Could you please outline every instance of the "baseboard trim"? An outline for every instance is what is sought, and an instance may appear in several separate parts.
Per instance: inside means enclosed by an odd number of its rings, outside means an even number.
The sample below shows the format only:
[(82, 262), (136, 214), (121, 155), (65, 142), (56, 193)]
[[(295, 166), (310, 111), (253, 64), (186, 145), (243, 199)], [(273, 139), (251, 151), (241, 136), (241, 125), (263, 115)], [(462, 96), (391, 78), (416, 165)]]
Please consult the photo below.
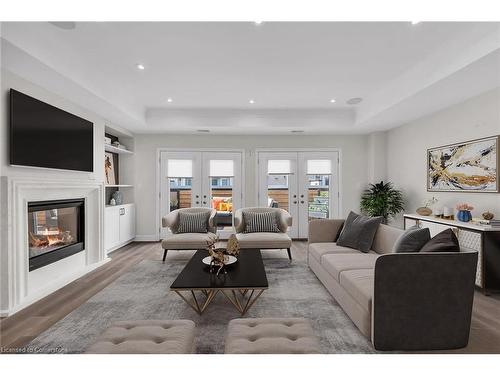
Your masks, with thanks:
[(74, 273), (71, 275), (60, 280), (57, 284), (51, 285), (45, 288), (30, 296), (17, 305), (8, 310), (4, 310), (0, 311), (0, 316), (6, 317), (18, 312), (45, 297), (67, 285), (90, 272), (100, 267), (105, 264), (111, 260), (110, 258), (106, 258), (103, 260), (98, 262), (87, 266), (83, 269)]
[(134, 241), (139, 242), (155, 242), (159, 241), (159, 240), (158, 236), (154, 235), (136, 235)]

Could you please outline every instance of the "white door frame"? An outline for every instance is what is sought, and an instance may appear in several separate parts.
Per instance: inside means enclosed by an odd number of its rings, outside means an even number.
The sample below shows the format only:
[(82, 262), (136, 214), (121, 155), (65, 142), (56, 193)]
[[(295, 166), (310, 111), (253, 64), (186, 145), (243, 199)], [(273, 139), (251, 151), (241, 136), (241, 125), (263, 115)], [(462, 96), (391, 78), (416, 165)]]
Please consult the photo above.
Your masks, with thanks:
[(225, 148), (177, 148), (161, 147), (156, 149), (156, 181), (155, 204), (155, 221), (157, 224), (157, 229), (155, 235), (155, 240), (158, 241), (161, 239), (162, 225), (162, 214), (160, 208), (161, 178), (161, 156), (162, 152), (233, 152), (237, 152), (241, 153), (241, 166), (242, 170), (241, 177), (241, 185), (242, 195), (241, 204), (244, 208), (246, 204), (246, 193), (245, 189), (246, 183), (246, 156), (245, 149)]
[(336, 152), (337, 154), (338, 162), (336, 166), (332, 166), (334, 170), (336, 170), (338, 177), (338, 182), (337, 186), (333, 188), (333, 192), (337, 192), (337, 206), (331, 212), (331, 218), (340, 218), (343, 212), (342, 207), (342, 150), (339, 148), (257, 148), (255, 151), (255, 168), (256, 172), (255, 185), (255, 201), (259, 202), (260, 177), (259, 168), (259, 153), (266, 153), (270, 152), (279, 153), (294, 152), (298, 153), (303, 152), (317, 153), (326, 152)]

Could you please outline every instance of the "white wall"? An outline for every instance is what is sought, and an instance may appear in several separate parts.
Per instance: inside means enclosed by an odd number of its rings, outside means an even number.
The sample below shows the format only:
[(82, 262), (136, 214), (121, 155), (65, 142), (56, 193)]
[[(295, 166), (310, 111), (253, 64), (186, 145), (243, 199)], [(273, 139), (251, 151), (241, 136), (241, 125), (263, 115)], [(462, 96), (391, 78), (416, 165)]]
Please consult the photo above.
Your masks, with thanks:
[(245, 206), (251, 206), (256, 205), (255, 178), (255, 148), (262, 148), (338, 148), (342, 150), (342, 197), (343, 217), (351, 210), (359, 211), (359, 198), (361, 193), (368, 181), (368, 170), (367, 166), (368, 144), (367, 136), (344, 136), (340, 135), (320, 136), (291, 135), (277, 136), (232, 136), (210, 135), (137, 135), (135, 141), (135, 197), (137, 205), (137, 234), (139, 239), (152, 239), (156, 237), (158, 232), (158, 220), (156, 216), (156, 184), (157, 148), (224, 148), (245, 149), (246, 171), (245, 179), (246, 199)]
[[(427, 176), (427, 167), (426, 150), (430, 148), (500, 134), (500, 89), (495, 89), (468, 100), (464, 102), (397, 128), (387, 131), (387, 175), (389, 180), (402, 189), (407, 202), (405, 211), (413, 213), (427, 198), (434, 196), (439, 199), (438, 205), (451, 207), (455, 207), (458, 202), (466, 202), (474, 206), (473, 216), (480, 216), (483, 211), (490, 210), (500, 219), (500, 194), (494, 193), (427, 192), (426, 180)], [(401, 225), (403, 221), (399, 217), (396, 223)]]
[[(95, 114), (39, 86), (3, 69), (1, 75), (1, 80), (0, 105), (1, 110), (0, 125), (0, 142), (2, 146), (0, 158), (0, 172), (2, 176), (25, 176), (56, 179), (58, 178), (103, 181), (104, 171), (104, 165), (102, 161), (104, 157), (104, 127), (106, 120)], [(94, 173), (71, 171), (53, 170), (36, 168), (16, 167), (10, 166), (9, 161), (9, 135), (8, 131), (9, 127), (9, 92), (10, 88), (20, 91), (26, 94), (76, 115), (94, 123)]]
[[(86, 182), (91, 181), (99, 183), (103, 182), (104, 176), (103, 162), (104, 154), (104, 146), (103, 139), (106, 120), (98, 115), (87, 110), (82, 107), (59, 96), (2, 68), (1, 75), (0, 108), (0, 175), (8, 177), (27, 177), (39, 179), (40, 181), (55, 180), (65, 181), (69, 180)], [(23, 167), (17, 167), (9, 165), (9, 93), (10, 87), (88, 120), (94, 123), (94, 172), (92, 173)], [(4, 312), (10, 310), (9, 296), (8, 269), (10, 260), (8, 258), (8, 234), (12, 227), (7, 221), (7, 197), (6, 186), (2, 184), (1, 199), (2, 205), (1, 210), (2, 222), (0, 244), (0, 257), (1, 289), (0, 310)], [(76, 254), (62, 262), (57, 262), (50, 266), (54, 273), (49, 277), (45, 277), (36, 281), (36, 287), (42, 289), (54, 279), (64, 279), (69, 283), (72, 277), (85, 270), (90, 265), (80, 261), (71, 263), (75, 267), (66, 267), (70, 259), (82, 259), (82, 253)], [(99, 221), (98, 213), (94, 220)]]

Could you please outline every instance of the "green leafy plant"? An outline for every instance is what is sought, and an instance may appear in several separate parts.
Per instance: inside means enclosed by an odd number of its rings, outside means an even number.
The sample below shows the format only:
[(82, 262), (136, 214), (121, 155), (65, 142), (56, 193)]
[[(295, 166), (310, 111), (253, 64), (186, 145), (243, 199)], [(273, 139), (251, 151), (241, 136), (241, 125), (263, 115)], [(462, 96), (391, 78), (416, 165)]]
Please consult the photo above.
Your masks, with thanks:
[(387, 223), (388, 218), (404, 210), (404, 203), (402, 193), (401, 191), (394, 188), (391, 182), (385, 183), (382, 180), (380, 183), (370, 184), (368, 189), (364, 191), (361, 197), (361, 210), (369, 216), (382, 216), (384, 223)]

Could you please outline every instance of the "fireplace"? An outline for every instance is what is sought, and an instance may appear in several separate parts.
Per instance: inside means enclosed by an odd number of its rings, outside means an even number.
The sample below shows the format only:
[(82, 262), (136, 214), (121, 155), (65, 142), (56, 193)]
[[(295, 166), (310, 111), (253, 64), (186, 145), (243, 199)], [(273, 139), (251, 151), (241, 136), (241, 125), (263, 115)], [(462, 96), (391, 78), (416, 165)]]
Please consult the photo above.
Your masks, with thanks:
[(34, 270), (72, 255), (84, 250), (84, 235), (85, 231), (84, 224), (84, 199), (75, 199), (73, 200), (60, 200), (54, 201), (32, 202), (28, 203), (28, 223), (29, 267), (30, 272)]

